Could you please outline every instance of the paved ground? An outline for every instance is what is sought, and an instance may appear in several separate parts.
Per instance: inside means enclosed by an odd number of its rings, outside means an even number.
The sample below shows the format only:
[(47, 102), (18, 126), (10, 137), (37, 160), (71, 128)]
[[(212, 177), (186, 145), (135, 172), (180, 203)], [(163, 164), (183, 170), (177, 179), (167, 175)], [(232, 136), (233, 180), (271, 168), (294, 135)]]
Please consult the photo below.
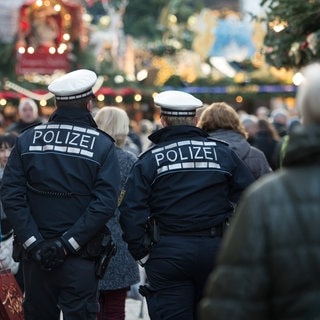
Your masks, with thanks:
[[(141, 300), (137, 300), (129, 298), (127, 298), (126, 301), (126, 315), (125, 320), (150, 320), (148, 313), (146, 304), (145, 299)], [(60, 320), (64, 320), (63, 319), (62, 315)]]
[(141, 300), (136, 300), (129, 298), (127, 298), (126, 303), (126, 320), (148, 320), (150, 319), (148, 315), (147, 307), (145, 299)]

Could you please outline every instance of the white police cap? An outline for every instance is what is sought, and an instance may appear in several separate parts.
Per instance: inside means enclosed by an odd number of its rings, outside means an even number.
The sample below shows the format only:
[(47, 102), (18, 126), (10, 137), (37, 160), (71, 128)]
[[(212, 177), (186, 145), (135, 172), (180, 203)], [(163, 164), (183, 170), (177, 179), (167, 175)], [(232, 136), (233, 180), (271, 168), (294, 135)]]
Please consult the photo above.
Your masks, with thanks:
[(202, 107), (203, 105), (202, 101), (196, 98), (192, 95), (188, 93), (181, 91), (171, 90), (164, 91), (156, 95), (154, 99), (155, 105), (161, 108), (161, 114), (163, 115), (180, 117), (191, 116), (195, 116), (196, 113), (196, 109)]
[(97, 76), (95, 72), (85, 69), (80, 69), (66, 74), (59, 78), (55, 80), (48, 86), (48, 90), (55, 95), (56, 100), (65, 101), (80, 99), (89, 96), (93, 94), (92, 89), (93, 86), (97, 80)]

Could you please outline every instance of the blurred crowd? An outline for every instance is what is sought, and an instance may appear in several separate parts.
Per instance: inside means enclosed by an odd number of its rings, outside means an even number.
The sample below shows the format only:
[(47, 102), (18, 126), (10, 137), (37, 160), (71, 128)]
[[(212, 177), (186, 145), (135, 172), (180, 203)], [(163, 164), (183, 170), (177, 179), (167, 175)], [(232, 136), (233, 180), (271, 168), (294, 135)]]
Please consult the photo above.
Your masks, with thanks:
[[(300, 124), (300, 120), (297, 114), (296, 110), (284, 107), (272, 109), (264, 106), (256, 107), (255, 114), (250, 114), (242, 110), (236, 111), (243, 126), (246, 133), (246, 139), (250, 145), (255, 147), (263, 152), (271, 168), (274, 170), (279, 168), (281, 163), (281, 148), (288, 134), (295, 126)], [(17, 108), (13, 108), (9, 115), (0, 112), (0, 133), (10, 132), (18, 134), (24, 129), (39, 122), (47, 122), (48, 116), (42, 115), (35, 101), (30, 98), (22, 98)], [(136, 121), (130, 118), (129, 132), (125, 142), (125, 148), (137, 155), (149, 148), (151, 143), (148, 136), (160, 128), (160, 124), (157, 120), (143, 119)], [(198, 119), (204, 109), (210, 105), (206, 105), (197, 111)], [(100, 109), (96, 108), (93, 112), (93, 115)]]
[[(272, 110), (264, 106), (258, 107), (253, 115), (242, 110), (238, 110), (224, 102), (214, 102), (196, 110), (197, 122), (196, 126), (208, 133), (210, 137), (227, 142), (249, 168), (255, 180), (266, 174), (281, 168), (288, 143), (288, 138), (293, 129), (302, 124), (296, 112), (286, 108), (277, 108)], [(132, 165), (140, 154), (145, 152), (153, 145), (149, 137), (163, 126), (157, 121), (149, 119), (143, 119), (138, 122), (130, 119), (125, 110), (112, 106), (105, 106), (99, 109), (93, 109), (92, 114), (99, 128), (109, 134), (113, 138), (118, 149), (118, 157), (121, 164), (122, 180), (123, 187)], [(123, 249), (119, 249), (118, 254), (123, 256), (123, 260), (114, 259), (106, 278), (99, 284), (101, 313), (98, 318), (100, 320), (111, 311), (113, 306), (117, 306), (115, 313), (121, 314), (121, 319), (124, 319), (124, 302), (127, 296), (141, 297), (138, 293), (138, 285), (144, 284), (146, 275), (130, 255), (122, 239), (120, 226), (118, 221), (120, 213), (118, 210), (114, 221), (110, 220), (110, 228), (114, 234), (118, 234), (118, 245), (123, 244)], [(47, 122), (50, 118), (40, 114), (37, 102), (29, 98), (22, 98), (15, 110), (9, 117), (0, 112), (0, 154), (1, 176), (16, 138), (25, 129), (39, 123)], [(8, 223), (5, 213), (1, 209), (1, 220), (2, 250), (0, 250), (0, 269), (9, 269), (15, 274), (17, 281), (23, 290), (24, 285), (19, 264), (11, 259), (12, 251), (12, 237), (13, 231)], [(128, 268), (123, 271), (119, 266)], [(113, 286), (112, 280), (118, 279)], [(131, 276), (125, 280), (124, 275)], [(5, 248), (5, 241), (9, 241)]]

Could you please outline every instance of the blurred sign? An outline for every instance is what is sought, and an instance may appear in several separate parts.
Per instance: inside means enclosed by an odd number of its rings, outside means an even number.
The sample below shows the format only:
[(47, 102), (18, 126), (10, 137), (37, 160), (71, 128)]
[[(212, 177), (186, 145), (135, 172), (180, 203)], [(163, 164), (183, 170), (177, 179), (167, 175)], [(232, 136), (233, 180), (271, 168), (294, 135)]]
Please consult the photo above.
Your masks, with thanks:
[(61, 54), (56, 53), (54, 54), (50, 54), (43, 52), (36, 52), (32, 54), (26, 53), (22, 54), (17, 53), (16, 73), (21, 75), (22, 74), (34, 73), (45, 74), (51, 74), (57, 71), (63, 71), (68, 72), (70, 68), (70, 65), (68, 60), (67, 53)]

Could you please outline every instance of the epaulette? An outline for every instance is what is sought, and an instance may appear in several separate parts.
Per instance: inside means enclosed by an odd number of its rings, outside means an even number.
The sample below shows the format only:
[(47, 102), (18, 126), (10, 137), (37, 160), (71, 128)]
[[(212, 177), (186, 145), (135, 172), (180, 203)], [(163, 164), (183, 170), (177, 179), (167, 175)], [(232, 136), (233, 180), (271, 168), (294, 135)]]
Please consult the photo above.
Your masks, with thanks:
[(111, 139), (113, 143), (114, 142), (115, 142), (114, 138), (110, 135), (101, 129), (97, 127), (95, 128), (93, 129), (95, 129), (99, 132), (105, 135)]
[(26, 131), (26, 130), (30, 130), (29, 129), (43, 124), (43, 122), (39, 122), (41, 121), (31, 124), (25, 128), (20, 131), (20, 134)]
[(229, 146), (229, 143), (223, 140), (219, 139), (209, 136), (208, 139), (213, 141), (221, 143)]
[(154, 144), (152, 145), (145, 150), (146, 151), (141, 152), (138, 156), (138, 158), (140, 158), (153, 149), (154, 149), (159, 146), (156, 145)]

